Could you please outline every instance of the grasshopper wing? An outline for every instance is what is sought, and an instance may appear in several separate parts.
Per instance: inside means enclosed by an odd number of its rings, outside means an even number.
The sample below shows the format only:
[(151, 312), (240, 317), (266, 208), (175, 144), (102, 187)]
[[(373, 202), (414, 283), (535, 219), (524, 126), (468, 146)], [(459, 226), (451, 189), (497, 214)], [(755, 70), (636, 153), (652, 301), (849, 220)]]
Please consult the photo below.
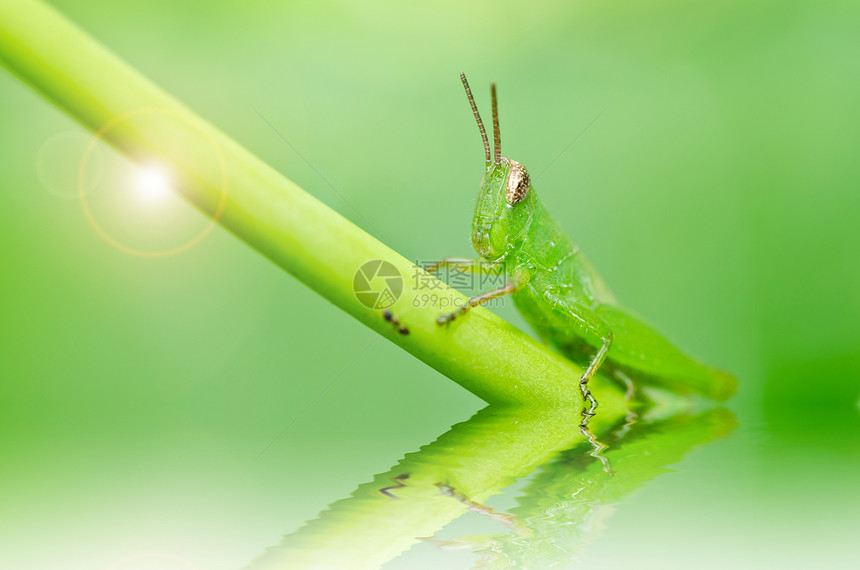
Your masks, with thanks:
[(724, 372), (712, 369), (703, 365), (681, 351), (662, 335), (636, 317), (617, 306), (606, 304), (597, 306), (595, 312), (612, 330), (614, 338), (608, 354), (609, 364), (643, 379), (647, 382), (664, 385), (672, 389), (684, 389), (702, 394), (717, 400), (725, 400), (735, 392), (737, 382), (734, 377)]

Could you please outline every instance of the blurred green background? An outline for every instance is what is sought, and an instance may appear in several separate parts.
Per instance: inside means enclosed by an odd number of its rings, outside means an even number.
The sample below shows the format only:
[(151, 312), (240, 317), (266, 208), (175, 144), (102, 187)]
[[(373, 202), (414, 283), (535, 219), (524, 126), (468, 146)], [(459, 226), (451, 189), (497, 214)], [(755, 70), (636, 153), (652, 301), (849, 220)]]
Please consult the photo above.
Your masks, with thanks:
[[(710, 552), (701, 565), (767, 565), (779, 551), (785, 566), (807, 563), (827, 549), (833, 568), (848, 560), (860, 523), (860, 380), (860, 279), (856, 230), (860, 209), (860, 6), (856, 2), (694, 1), (428, 3), (325, 1), (219, 3), (157, 0), (133, 5), (99, 0), (58, 0), (53, 4), (132, 65), (296, 182), (411, 260), (472, 255), (468, 235), (482, 168), (482, 146), (456, 74), (466, 71), (485, 116), (489, 113), (488, 82), (498, 82), (504, 153), (538, 174), (603, 110), (601, 118), (534, 183), (543, 200), (604, 275), (619, 298), (690, 352), (738, 376), (741, 390), (729, 405), (743, 424), (736, 438), (702, 450), (677, 473), (664, 477), (619, 512), (586, 567), (614, 567), (624, 552), (662, 568), (685, 567), (689, 552)], [(7, 568), (102, 568), (137, 551), (171, 552), (204, 568), (237, 568), (356, 486), (481, 408), (481, 401), (357, 323), (219, 228), (181, 255), (152, 259), (132, 256), (106, 244), (88, 223), (74, 194), (74, 175), (88, 137), (83, 129), (7, 72), (0, 74), (0, 526), (0, 566)], [(126, 162), (103, 147), (89, 197), (97, 216), (119, 239), (144, 248), (176, 246), (203, 228), (207, 219), (177, 200), (144, 201), (129, 188)], [(524, 324), (509, 304), (499, 312), (519, 326)], [(267, 120), (304, 155), (311, 167), (266, 124)]]

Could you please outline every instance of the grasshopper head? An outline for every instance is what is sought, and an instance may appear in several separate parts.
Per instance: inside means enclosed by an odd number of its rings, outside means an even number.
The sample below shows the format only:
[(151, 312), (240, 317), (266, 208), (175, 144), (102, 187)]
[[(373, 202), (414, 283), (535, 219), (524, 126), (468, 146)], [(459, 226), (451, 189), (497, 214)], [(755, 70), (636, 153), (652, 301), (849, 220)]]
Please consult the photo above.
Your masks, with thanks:
[(495, 84), (491, 85), (494, 134), (494, 159), (491, 159), (488, 141), (484, 127), (465, 76), (462, 72), (461, 77), (467, 96), (480, 130), (485, 150), (486, 172), (483, 178), (473, 221), (472, 241), (477, 252), (488, 261), (500, 261), (520, 245), (523, 235), (529, 228), (535, 209), (535, 200), (528, 172), (521, 163), (501, 156), (500, 134)]
[(527, 171), (521, 163), (502, 157), (499, 164), (490, 163), (483, 178), (473, 221), (472, 241), (476, 251), (487, 261), (500, 261), (520, 245), (523, 235), (529, 228), (535, 209), (535, 201)]

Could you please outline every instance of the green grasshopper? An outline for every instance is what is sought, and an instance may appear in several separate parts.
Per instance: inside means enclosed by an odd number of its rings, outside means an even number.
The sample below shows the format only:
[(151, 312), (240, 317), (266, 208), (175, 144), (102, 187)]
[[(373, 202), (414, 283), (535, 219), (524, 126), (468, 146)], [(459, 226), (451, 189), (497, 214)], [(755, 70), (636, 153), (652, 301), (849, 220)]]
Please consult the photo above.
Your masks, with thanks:
[(623, 384), (631, 398), (634, 383), (660, 384), (680, 392), (697, 392), (722, 401), (733, 393), (737, 381), (730, 375), (704, 366), (682, 352), (659, 333), (620, 306), (604, 280), (551, 216), (534, 191), (526, 168), (520, 163), (502, 156), (495, 83), (491, 85), (494, 150), (492, 159), (485, 129), (465, 75), (461, 73), (461, 79), (483, 141), (486, 166), (473, 220), (472, 241), (481, 261), (449, 257), (426, 269), (432, 272), (443, 266), (469, 267), (475, 273), (507, 274), (508, 280), (504, 286), (470, 298), (467, 304), (438, 318), (438, 325), (445, 325), (488, 300), (511, 294), (516, 307), (541, 338), (570, 359), (586, 367), (578, 382), (583, 399), (590, 407), (582, 411), (584, 421), (593, 416), (597, 403), (587, 384), (598, 369), (606, 376)]

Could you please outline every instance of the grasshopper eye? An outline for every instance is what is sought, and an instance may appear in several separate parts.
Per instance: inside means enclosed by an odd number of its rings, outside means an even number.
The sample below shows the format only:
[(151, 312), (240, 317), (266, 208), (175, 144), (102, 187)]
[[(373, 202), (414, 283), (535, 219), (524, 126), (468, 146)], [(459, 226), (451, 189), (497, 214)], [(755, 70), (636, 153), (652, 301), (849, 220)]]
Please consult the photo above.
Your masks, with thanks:
[(530, 187), (530, 177), (525, 167), (520, 163), (516, 161), (510, 160), (510, 169), (505, 192), (506, 201), (512, 205), (521, 202), (527, 197)]

